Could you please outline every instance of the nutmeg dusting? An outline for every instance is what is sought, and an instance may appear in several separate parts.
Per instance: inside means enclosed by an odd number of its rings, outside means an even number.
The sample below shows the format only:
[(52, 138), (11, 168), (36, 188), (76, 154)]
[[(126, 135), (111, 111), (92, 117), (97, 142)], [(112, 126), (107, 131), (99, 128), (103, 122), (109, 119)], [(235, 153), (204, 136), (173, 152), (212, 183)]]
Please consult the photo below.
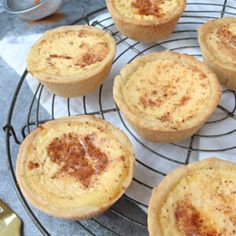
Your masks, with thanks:
[(53, 175), (53, 178), (57, 178), (66, 174), (71, 176), (80, 181), (82, 185), (86, 188), (90, 186), (91, 182), (91, 178), (95, 175), (99, 175), (105, 170), (108, 165), (108, 157), (98, 148), (94, 144), (92, 139), (89, 135), (81, 139), (76, 133), (67, 133), (58, 138), (54, 138), (48, 146), (47, 151), (51, 161), (62, 167)]

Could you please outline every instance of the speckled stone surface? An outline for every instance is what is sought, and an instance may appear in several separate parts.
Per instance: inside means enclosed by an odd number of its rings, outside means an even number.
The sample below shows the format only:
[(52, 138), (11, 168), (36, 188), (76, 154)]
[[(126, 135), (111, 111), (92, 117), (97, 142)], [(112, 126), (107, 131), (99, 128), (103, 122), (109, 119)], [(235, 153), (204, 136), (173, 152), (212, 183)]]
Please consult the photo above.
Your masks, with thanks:
[[(82, 224), (90, 230), (92, 234), (83, 228), (78, 222), (61, 220), (46, 215), (36, 209), (32, 208), (35, 214), (51, 235), (118, 235), (147, 235), (146, 229), (138, 224), (131, 223), (131, 221), (123, 219), (112, 211), (110, 211), (94, 220), (87, 221), (83, 221)], [(3, 12), (0, 13), (0, 40), (6, 36), (19, 35), (25, 35), (44, 31), (57, 26), (69, 24), (84, 14), (99, 8), (105, 6), (104, 0), (65, 0), (60, 10), (66, 17), (54, 24), (29, 24), (21, 20), (17, 17)], [(23, 222), (23, 235), (28, 236), (42, 235), (24, 209), (17, 196), (12, 183), (8, 169), (5, 142), (5, 134), (1, 128), (0, 133), (0, 198), (5, 202), (19, 215)], [(19, 80), (19, 75), (13, 70), (0, 58), (0, 127), (3, 127), (6, 123), (8, 110), (16, 87)], [(29, 105), (29, 97), (33, 97), (31, 91), (25, 82), (20, 92), (25, 95), (20, 97), (17, 102), (21, 106), (17, 106), (14, 112), (16, 130), (20, 128), (24, 122), (25, 115), (22, 111), (22, 107)], [(113, 207), (121, 212), (125, 212), (130, 218), (134, 218), (145, 225), (146, 220), (146, 216), (142, 211), (129, 201), (122, 199)], [(12, 145), (11, 149), (12, 159), (15, 161), (19, 145)], [(41, 108), (40, 113), (46, 118), (48, 113)]]

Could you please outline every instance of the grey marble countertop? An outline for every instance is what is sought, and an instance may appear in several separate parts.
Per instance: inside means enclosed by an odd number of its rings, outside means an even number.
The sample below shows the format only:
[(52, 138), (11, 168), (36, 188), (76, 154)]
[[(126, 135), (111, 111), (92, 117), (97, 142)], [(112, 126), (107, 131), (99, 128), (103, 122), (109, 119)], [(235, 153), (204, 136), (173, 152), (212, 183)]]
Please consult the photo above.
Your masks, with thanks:
[[(65, 16), (63, 19), (53, 24), (36, 24), (30, 25), (13, 15), (10, 15), (5, 12), (0, 12), (0, 40), (6, 36), (31, 34), (37, 32), (42, 32), (46, 30), (57, 26), (69, 24), (84, 14), (99, 8), (105, 6), (105, 2), (102, 0), (65, 0), (60, 10)], [(1, 155), (0, 174), (0, 198), (10, 206), (19, 216), (23, 222), (23, 235), (29, 236), (34, 235), (41, 235), (41, 234), (24, 209), (17, 196), (15, 191), (9, 174), (7, 160), (5, 142), (5, 134), (1, 128), (0, 135), (0, 151)], [(100, 217), (98, 221), (103, 223), (106, 227), (102, 227), (97, 221), (83, 221), (83, 225), (90, 229), (91, 232), (96, 235), (147, 235), (146, 229), (135, 227), (131, 225), (127, 225), (117, 219), (117, 216), (113, 216), (111, 212), (109, 212)], [(0, 127), (3, 127), (6, 123), (7, 115), (12, 98), (20, 76), (0, 58)], [(35, 214), (39, 218), (41, 222), (52, 235), (92, 235), (76, 222), (75, 221), (67, 221), (50, 217), (34, 209)], [(32, 96), (31, 91), (26, 84), (20, 91), (26, 95), (21, 97), (19, 103), (23, 106), (28, 103), (28, 98)], [(15, 111), (17, 115), (17, 123), (20, 127), (21, 120), (25, 117), (21, 110), (21, 106), (18, 106)], [(15, 160), (19, 146), (14, 145), (11, 150), (13, 159)], [(128, 208), (129, 203), (121, 200), (116, 207)], [(137, 216), (138, 218), (139, 213), (137, 209), (131, 209), (129, 213)], [(146, 221), (145, 216), (140, 215), (140, 221)], [(45, 116), (47, 116), (46, 111), (42, 110)], [(105, 229), (107, 227), (114, 230)]]

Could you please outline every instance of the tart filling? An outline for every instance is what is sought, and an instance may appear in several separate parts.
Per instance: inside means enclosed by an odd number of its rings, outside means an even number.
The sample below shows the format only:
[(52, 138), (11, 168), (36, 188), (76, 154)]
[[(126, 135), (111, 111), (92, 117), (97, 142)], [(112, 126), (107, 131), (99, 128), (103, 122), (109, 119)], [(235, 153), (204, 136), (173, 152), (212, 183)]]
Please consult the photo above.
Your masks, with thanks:
[(98, 30), (92, 30), (88, 27), (84, 27), (79, 30), (56, 31), (51, 33), (47, 33), (47, 37), (44, 39), (39, 41), (32, 49), (29, 56), (28, 63), (28, 69), (34, 73), (41, 73), (51, 74), (59, 76), (63, 76), (76, 74), (85, 72), (87, 70), (91, 70), (99, 67), (108, 55), (111, 50), (111, 46), (107, 34), (103, 33)]
[(215, 169), (209, 168), (200, 170), (188, 175), (180, 181), (173, 191), (169, 194), (162, 207), (159, 218), (163, 236), (168, 235), (214, 235), (225, 235), (232, 236), (236, 234), (236, 171), (228, 169)]
[(225, 64), (230, 65), (234, 68), (236, 67), (236, 22), (231, 22), (233, 23), (225, 23), (217, 25), (209, 30), (209, 32), (206, 36), (206, 44), (208, 48), (215, 56), (219, 60)]
[(208, 107), (213, 95), (212, 92), (212, 87), (207, 74), (205, 71), (186, 60), (167, 58), (156, 58), (155, 60), (147, 61), (141, 65), (137, 66), (126, 78), (122, 86), (121, 91), (124, 101), (130, 112), (147, 122), (155, 122), (157, 126), (161, 126), (165, 129), (180, 129), (189, 126), (195, 121), (201, 119), (203, 113)]
[(215, 158), (208, 158), (208, 159), (190, 164), (186, 166), (180, 167), (169, 174), (163, 179), (159, 186), (154, 189), (150, 200), (148, 212), (148, 229), (151, 236), (157, 235), (164, 236), (188, 236), (192, 235), (205, 236), (219, 236), (223, 235), (232, 236), (236, 235), (236, 165), (232, 163)]
[(39, 208), (47, 212), (53, 212), (58, 211), (59, 216), (64, 216), (72, 212), (77, 209), (97, 209), (102, 207), (118, 198), (130, 182), (132, 177), (134, 160), (131, 144), (126, 137), (122, 137), (123, 133), (109, 124), (96, 118), (89, 119), (87, 116), (82, 116), (78, 119), (66, 119), (60, 123), (49, 122), (49, 124), (42, 125), (32, 139), (30, 144), (21, 148), (18, 164), (18, 178), (20, 181), (20, 185), (31, 199), (33, 203), (38, 204)]
[(150, 0), (113, 0), (115, 8), (119, 11), (120, 14), (126, 17), (132, 18), (140, 20), (153, 20), (168, 17), (173, 14), (173, 13), (178, 7), (178, 0), (158, 0), (154, 1)]

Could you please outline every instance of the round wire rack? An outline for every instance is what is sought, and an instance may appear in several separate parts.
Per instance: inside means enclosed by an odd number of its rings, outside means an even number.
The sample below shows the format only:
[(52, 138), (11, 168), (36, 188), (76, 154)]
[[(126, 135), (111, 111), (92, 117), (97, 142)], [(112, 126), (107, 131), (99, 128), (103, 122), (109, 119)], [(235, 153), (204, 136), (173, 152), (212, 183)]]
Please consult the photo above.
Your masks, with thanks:
[[(58, 108), (60, 113), (63, 109), (63, 116), (86, 114), (95, 115), (109, 121), (124, 131), (128, 135), (135, 147), (136, 153), (136, 172), (131, 187), (125, 195), (104, 214), (86, 221), (77, 222), (89, 235), (98, 235), (98, 226), (108, 235), (128, 235), (124, 232), (133, 232), (133, 235), (147, 235), (146, 215), (145, 211), (152, 190), (168, 172), (181, 165), (185, 165), (205, 155), (211, 156), (215, 155), (230, 156), (236, 149), (235, 143), (236, 135), (236, 92), (224, 89), (221, 102), (214, 114), (200, 131), (185, 142), (159, 145), (147, 142), (134, 132), (126, 122), (112, 98), (112, 84), (114, 75), (119, 73), (120, 68), (138, 56), (154, 51), (162, 51), (166, 49), (178, 52), (187, 53), (201, 59), (200, 49), (197, 40), (197, 29), (200, 25), (208, 20), (225, 16), (236, 16), (236, 0), (230, 0), (200, 1), (188, 1), (186, 10), (177, 25), (176, 29), (168, 39), (151, 45), (145, 45), (127, 38), (119, 33), (105, 7), (83, 16), (70, 24), (86, 24), (101, 28), (110, 33), (116, 41), (118, 52), (114, 61), (110, 78), (106, 80), (92, 97), (88, 96), (81, 97), (76, 100), (68, 99), (63, 99), (64, 108), (57, 107), (61, 100), (53, 94), (46, 100), (48, 113), (44, 113), (40, 104), (45, 103), (43, 95), (46, 90), (42, 84), (37, 84), (33, 94), (29, 93), (29, 104), (21, 109), (25, 118), (20, 128), (16, 128), (18, 121), (15, 113), (16, 107), (22, 105), (17, 103), (24, 94), (20, 92), (27, 82), (28, 73), (26, 69), (19, 81), (12, 100), (5, 129), (7, 154), (10, 174), (17, 194), (25, 209), (43, 235), (52, 235), (45, 225), (41, 223), (39, 212), (28, 204), (18, 187), (15, 175), (15, 167), (16, 157), (12, 155), (12, 150), (17, 149), (26, 136), (39, 125), (45, 121), (55, 119)], [(44, 219), (52, 218), (42, 213)], [(66, 236), (66, 231), (60, 233)]]

